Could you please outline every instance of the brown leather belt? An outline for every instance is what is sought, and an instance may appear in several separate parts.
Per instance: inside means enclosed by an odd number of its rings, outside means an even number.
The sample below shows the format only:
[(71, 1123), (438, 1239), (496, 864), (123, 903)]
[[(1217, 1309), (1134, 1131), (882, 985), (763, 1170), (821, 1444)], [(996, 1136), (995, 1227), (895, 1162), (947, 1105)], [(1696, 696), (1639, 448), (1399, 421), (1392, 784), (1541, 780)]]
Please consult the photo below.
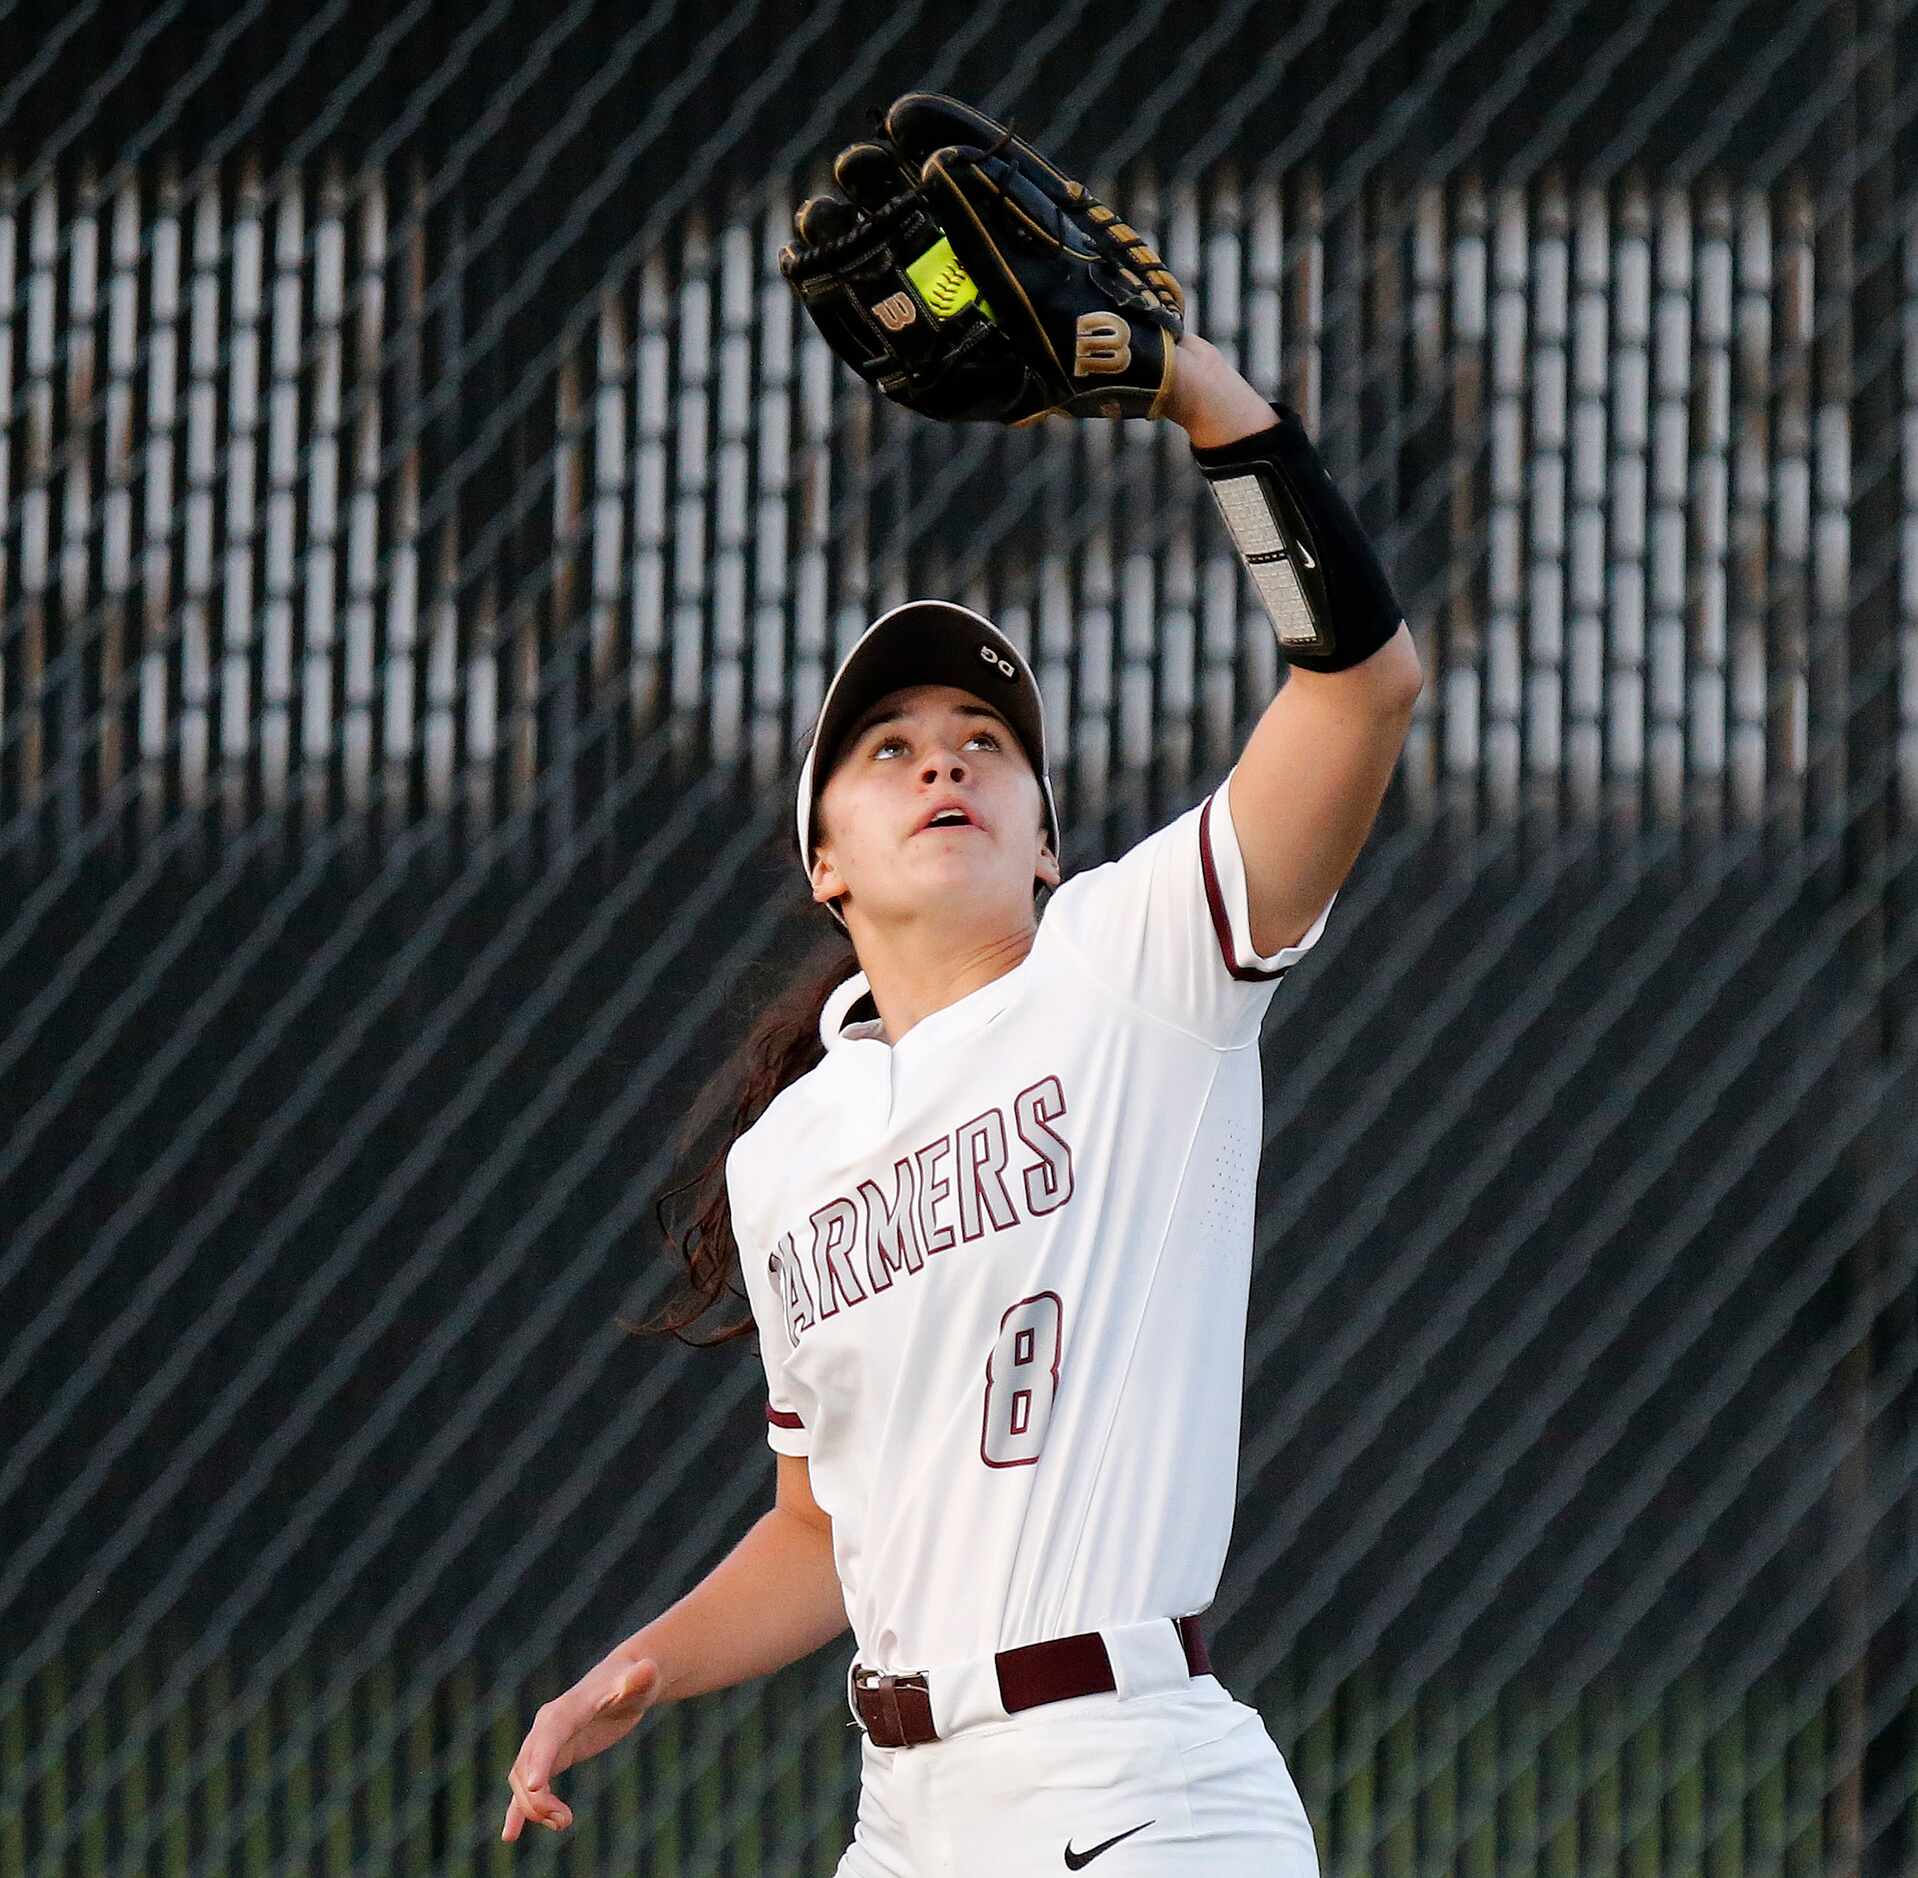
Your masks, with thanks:
[[(998, 1652), (994, 1659), (1002, 1702), (1008, 1714), (1070, 1698), (1114, 1691), (1117, 1686), (1107, 1647), (1098, 1632), (1090, 1632)], [(855, 1665), (851, 1688), (853, 1704), (866, 1733), (875, 1745), (894, 1748), (923, 1745), (939, 1739), (933, 1724), (927, 1674), (877, 1674)], [(1210, 1674), (1210, 1663), (1198, 1618), (1189, 1616), (1173, 1620), (1191, 1676)]]

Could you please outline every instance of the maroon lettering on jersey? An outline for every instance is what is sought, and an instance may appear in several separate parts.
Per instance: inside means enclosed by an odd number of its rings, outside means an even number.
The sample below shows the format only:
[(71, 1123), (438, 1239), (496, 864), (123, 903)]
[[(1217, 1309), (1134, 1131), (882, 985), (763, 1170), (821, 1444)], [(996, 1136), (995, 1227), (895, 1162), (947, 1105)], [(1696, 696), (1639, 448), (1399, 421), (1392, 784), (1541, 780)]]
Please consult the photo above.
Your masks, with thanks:
[(865, 1300), (866, 1291), (852, 1265), (850, 1255), (855, 1242), (858, 1222), (857, 1208), (851, 1200), (840, 1195), (810, 1215), (813, 1230), (812, 1257), (819, 1314), (822, 1319), (835, 1315), (843, 1303), (849, 1307)]
[(1059, 1077), (1049, 1075), (1020, 1093), (1014, 1103), (1015, 1127), (1022, 1142), (1041, 1157), (1040, 1165), (1027, 1168), (1024, 1173), (1025, 1203), (1031, 1216), (1043, 1215), (1066, 1203), (1074, 1190), (1071, 1149), (1066, 1140), (1048, 1125), (1066, 1115), (1066, 1103)]
[(981, 1236), (988, 1218), (994, 1230), (1005, 1230), (1017, 1223), (1017, 1213), (1002, 1177), (1009, 1157), (1004, 1115), (996, 1106), (960, 1126), (955, 1133), (962, 1238), (969, 1242)]
[(940, 1203), (951, 1198), (952, 1182), (949, 1175), (934, 1175), (927, 1170), (940, 1162), (951, 1158), (951, 1138), (942, 1136), (918, 1149), (916, 1153), (918, 1184), (917, 1206), (922, 1246), (928, 1255), (955, 1244), (955, 1232), (949, 1223), (935, 1223)]
[(789, 1341), (796, 1346), (803, 1334), (817, 1320), (812, 1297), (796, 1254), (792, 1235), (786, 1234), (779, 1241), (780, 1253), (775, 1261), (786, 1320)]
[(996, 1106), (893, 1160), (889, 1195), (883, 1175), (858, 1178), (854, 1196), (834, 1195), (810, 1213), (811, 1284), (790, 1232), (779, 1239), (780, 1256), (770, 1261), (793, 1347), (813, 1327), (890, 1289), (902, 1274), (919, 1274), (935, 1252), (1020, 1225), (1022, 1196), (1027, 1218), (1049, 1214), (1073, 1197), (1072, 1149), (1055, 1125), (1068, 1113), (1061, 1081), (1050, 1075), (1020, 1093), (1012, 1106), (1014, 1132), (1025, 1150), (1016, 1165), (1004, 1107)]
[(907, 1156), (895, 1161), (893, 1198), (888, 1202), (875, 1180), (862, 1180), (857, 1188), (865, 1219), (865, 1256), (868, 1279), (875, 1293), (890, 1287), (898, 1271), (918, 1272), (925, 1258), (919, 1241), (913, 1157)]

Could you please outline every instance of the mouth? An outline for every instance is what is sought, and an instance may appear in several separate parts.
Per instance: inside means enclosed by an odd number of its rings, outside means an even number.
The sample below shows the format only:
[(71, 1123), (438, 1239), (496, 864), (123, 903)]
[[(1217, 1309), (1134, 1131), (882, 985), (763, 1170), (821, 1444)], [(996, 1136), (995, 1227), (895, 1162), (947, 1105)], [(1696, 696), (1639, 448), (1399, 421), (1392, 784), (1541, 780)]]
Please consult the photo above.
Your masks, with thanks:
[(983, 832), (982, 826), (973, 819), (969, 811), (959, 804), (944, 804), (932, 810), (914, 832), (915, 838), (920, 835), (965, 832)]

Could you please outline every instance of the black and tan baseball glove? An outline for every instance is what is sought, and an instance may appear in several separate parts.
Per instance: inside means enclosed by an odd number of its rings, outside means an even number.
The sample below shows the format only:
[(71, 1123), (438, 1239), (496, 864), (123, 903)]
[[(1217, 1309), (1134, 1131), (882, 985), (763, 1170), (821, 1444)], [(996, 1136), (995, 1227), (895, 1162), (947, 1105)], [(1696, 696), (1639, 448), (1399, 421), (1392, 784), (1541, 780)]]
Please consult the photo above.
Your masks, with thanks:
[(842, 149), (833, 165), (837, 190), (808, 199), (794, 216), (796, 240), (779, 254), (781, 270), (835, 354), (896, 403), (939, 420), (1026, 424), (1053, 413), (1107, 418), (1158, 416), (1172, 382), (1175, 345), (1183, 329), (1184, 296), (1178, 283), (1138, 232), (996, 120), (950, 97), (910, 92), (886, 111), (880, 136)]

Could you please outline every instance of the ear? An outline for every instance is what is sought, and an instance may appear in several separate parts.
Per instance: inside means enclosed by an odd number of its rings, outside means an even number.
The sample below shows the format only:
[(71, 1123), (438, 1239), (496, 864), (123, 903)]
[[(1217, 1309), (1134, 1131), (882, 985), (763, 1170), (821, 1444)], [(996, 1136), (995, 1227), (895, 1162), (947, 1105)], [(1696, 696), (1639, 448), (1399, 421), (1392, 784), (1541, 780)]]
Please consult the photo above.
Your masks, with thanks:
[(1042, 841), (1036, 865), (1036, 876), (1050, 888), (1057, 888), (1061, 883), (1061, 872), (1060, 865), (1049, 844)]
[(830, 858), (819, 849), (815, 849), (810, 875), (812, 897), (817, 903), (825, 905), (845, 894), (848, 888)]

